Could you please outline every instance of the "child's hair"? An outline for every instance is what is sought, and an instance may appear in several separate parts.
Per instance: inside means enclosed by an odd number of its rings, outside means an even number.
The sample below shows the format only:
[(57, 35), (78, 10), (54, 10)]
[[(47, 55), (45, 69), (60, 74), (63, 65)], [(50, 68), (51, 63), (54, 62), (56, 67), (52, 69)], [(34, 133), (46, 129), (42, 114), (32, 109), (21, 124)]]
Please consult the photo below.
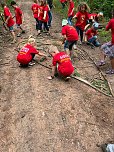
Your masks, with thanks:
[(37, 0), (33, 0), (34, 3), (37, 3)]
[(1, 2), (1, 6), (3, 7), (7, 5), (6, 4), (5, 2)]
[(48, 4), (47, 3), (47, 1), (45, 0), (43, 0), (44, 5)]
[(85, 6), (85, 11), (90, 12), (90, 9), (88, 5), (86, 4), (88, 3), (82, 2), (78, 5), (77, 10), (80, 11), (81, 11), (81, 7), (84, 6)]
[(31, 44), (35, 43), (37, 41), (35, 39), (31, 34), (28, 39), (28, 43)]
[(98, 14), (99, 16), (103, 16), (103, 12), (99, 12)]
[(52, 45), (50, 45), (48, 52), (49, 54), (54, 53), (59, 50), (58, 49), (56, 46)]
[(16, 2), (15, 1), (11, 1), (11, 6), (14, 5), (16, 5)]

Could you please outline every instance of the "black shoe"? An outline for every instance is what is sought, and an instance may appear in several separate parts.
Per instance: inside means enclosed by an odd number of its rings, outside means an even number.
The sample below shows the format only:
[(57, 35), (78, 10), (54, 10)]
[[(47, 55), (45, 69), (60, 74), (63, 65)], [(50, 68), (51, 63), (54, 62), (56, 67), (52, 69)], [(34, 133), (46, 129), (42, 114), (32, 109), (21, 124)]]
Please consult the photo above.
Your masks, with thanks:
[(24, 30), (20, 33), (25, 34), (25, 30)]

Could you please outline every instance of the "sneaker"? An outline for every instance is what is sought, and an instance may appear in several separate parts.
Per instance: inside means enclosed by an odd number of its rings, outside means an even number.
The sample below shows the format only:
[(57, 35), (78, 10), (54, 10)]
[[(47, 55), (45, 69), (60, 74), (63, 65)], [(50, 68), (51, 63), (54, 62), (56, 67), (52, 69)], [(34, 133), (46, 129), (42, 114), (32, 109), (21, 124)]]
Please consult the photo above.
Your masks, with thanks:
[(79, 44), (82, 45), (82, 42), (80, 40)]
[(74, 44), (73, 46), (74, 50), (77, 50), (77, 46)]
[(107, 70), (106, 73), (107, 74), (114, 74), (114, 69), (109, 69), (111, 70)]
[(35, 62), (31, 62), (27, 65), (31, 66), (35, 65)]
[(17, 37), (21, 37), (21, 33), (19, 33), (18, 32)]
[(20, 33), (24, 34), (25, 32), (25, 30), (24, 30)]
[(98, 64), (98, 66), (102, 66), (105, 65), (105, 61), (100, 61)]
[(41, 36), (41, 33), (38, 33), (37, 36)]
[(50, 35), (49, 31), (48, 33), (46, 33), (47, 36), (51, 36)]
[(69, 81), (70, 77), (66, 77), (65, 80), (65, 81)]

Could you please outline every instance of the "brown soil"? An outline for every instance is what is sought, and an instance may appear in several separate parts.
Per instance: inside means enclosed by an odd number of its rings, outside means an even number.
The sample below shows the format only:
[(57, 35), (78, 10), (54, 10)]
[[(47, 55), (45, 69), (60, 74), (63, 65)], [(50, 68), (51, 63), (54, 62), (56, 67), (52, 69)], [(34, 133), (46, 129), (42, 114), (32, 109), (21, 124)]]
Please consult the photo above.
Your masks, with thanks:
[[(69, 82), (65, 82), (57, 77), (51, 81), (47, 80), (47, 76), (49, 76), (51, 71), (42, 66), (38, 64), (30, 68), (25, 69), (19, 68), (19, 65), (16, 60), (17, 51), (15, 49), (18, 44), (10, 45), (10, 41), (11, 42), (9, 33), (4, 31), (0, 31), (0, 53), (0, 66), (1, 70), (0, 75), (0, 94), (1, 98), (0, 105), (0, 152), (101, 152), (100, 145), (112, 141), (114, 142), (114, 98), (106, 96), (98, 92), (84, 84), (72, 78)], [(26, 34), (21, 37), (18, 41), (22, 41), (27, 39), (30, 34), (35, 36), (37, 40), (38, 48), (46, 50), (47, 46), (50, 44), (54, 44), (58, 46), (58, 48), (62, 50), (63, 48), (60, 41), (61, 36), (60, 32), (61, 26), (61, 21), (57, 15), (53, 13), (53, 22), (51, 30), (52, 36), (46, 36), (45, 33), (41, 37), (36, 37), (35, 24), (35, 22), (32, 16), (30, 9), (32, 1), (19, 0), (19, 4), (20, 4), (24, 12), (25, 19), (24, 26), (26, 30)], [(80, 73), (84, 76), (89, 78), (99, 72), (86, 56), (82, 56), (78, 57), (74, 63)], [(93, 50), (88, 46), (84, 46), (88, 52), (92, 54), (93, 57), (97, 57), (95, 52), (92, 53)], [(46, 65), (52, 64), (50, 60), (42, 62)], [(114, 85), (114, 81), (112, 77), (107, 77), (111, 79)], [(81, 68), (85, 66), (85, 68)]]

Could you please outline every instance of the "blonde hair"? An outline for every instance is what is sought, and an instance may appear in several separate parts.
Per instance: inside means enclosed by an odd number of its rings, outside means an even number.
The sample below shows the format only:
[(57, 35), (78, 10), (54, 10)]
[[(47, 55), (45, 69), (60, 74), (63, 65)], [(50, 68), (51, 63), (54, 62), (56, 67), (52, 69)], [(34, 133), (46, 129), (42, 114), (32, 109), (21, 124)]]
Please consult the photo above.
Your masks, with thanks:
[(50, 55), (52, 53), (58, 52), (58, 48), (56, 46), (52, 45), (51, 44), (48, 51)]
[(37, 41), (35, 39), (31, 34), (28, 39), (28, 43), (31, 44), (35, 43)]
[(82, 2), (78, 5), (77, 10), (80, 11), (81, 11), (81, 7), (84, 6), (85, 6), (85, 11), (90, 12), (90, 9), (86, 2)]

